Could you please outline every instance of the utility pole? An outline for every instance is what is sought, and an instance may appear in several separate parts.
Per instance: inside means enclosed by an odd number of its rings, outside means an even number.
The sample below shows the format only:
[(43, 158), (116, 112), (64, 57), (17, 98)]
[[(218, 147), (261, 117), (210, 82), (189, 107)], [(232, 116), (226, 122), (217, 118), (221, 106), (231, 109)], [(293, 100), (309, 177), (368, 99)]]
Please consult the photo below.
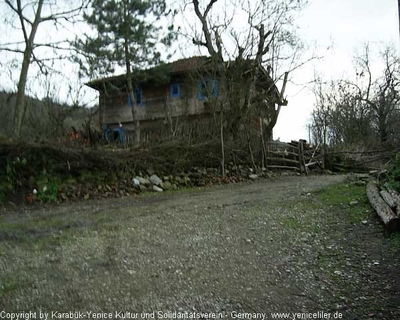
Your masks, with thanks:
[(399, 21), (399, 38), (400, 36), (400, 0), (398, 0), (398, 7)]

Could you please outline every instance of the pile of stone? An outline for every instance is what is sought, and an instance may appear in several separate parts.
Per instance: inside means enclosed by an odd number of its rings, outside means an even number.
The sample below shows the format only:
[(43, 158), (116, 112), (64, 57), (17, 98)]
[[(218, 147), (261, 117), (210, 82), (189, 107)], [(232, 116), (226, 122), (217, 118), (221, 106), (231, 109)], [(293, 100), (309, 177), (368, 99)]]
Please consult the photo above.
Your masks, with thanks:
[[(185, 188), (198, 187), (203, 187), (222, 184), (243, 182), (244, 181), (254, 181), (260, 179), (273, 178), (277, 175), (263, 168), (258, 168), (254, 169), (247, 166), (236, 166), (231, 163), (225, 171), (225, 176), (222, 176), (221, 171), (216, 168), (203, 168), (195, 167), (188, 171), (173, 175), (157, 174), (152, 168), (148, 169), (144, 172), (139, 172), (133, 177), (129, 179), (123, 178), (119, 178), (117, 174), (112, 173), (102, 181), (90, 182), (92, 181), (76, 181), (67, 185), (59, 186), (56, 202), (67, 202), (79, 200), (110, 198), (122, 197), (143, 192), (160, 192)], [(43, 197), (44, 192), (41, 188), (37, 193), (29, 193), (25, 202), (29, 203), (47, 201)], [(293, 174), (292, 172), (282, 172), (281, 176)]]
[(153, 169), (148, 169), (146, 173), (139, 172), (139, 174), (132, 178), (132, 186), (141, 191), (148, 191), (161, 192), (165, 190), (176, 190), (181, 188), (196, 187), (201, 187), (216, 184), (241, 182), (247, 180), (256, 180), (262, 178), (273, 178), (274, 174), (264, 168), (257, 168), (256, 170), (242, 165), (236, 166), (231, 163), (225, 171), (225, 176), (223, 177), (219, 169), (215, 168), (194, 168), (190, 171), (181, 173), (176, 175), (161, 175), (161, 177), (155, 173)]

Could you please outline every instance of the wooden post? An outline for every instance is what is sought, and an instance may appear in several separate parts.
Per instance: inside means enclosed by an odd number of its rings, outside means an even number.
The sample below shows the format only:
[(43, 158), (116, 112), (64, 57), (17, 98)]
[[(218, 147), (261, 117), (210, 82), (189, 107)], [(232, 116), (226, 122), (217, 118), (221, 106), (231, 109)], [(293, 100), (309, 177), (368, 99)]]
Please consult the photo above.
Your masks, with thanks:
[(266, 147), (266, 143), (264, 139), (263, 125), (263, 121), (261, 117), (259, 118), (260, 126), (261, 141), (262, 153), (262, 166), (268, 169), (267, 158), (268, 157)]
[(298, 153), (299, 169), (301, 175), (302, 173), (302, 153), (301, 146), (302, 144), (300, 140), (298, 143)]
[(325, 170), (325, 144), (323, 144), (321, 150), (321, 157), (322, 155), (321, 161), (321, 165), (323, 170)]
[(400, 0), (398, 0), (398, 9), (399, 23), (399, 35), (400, 33)]
[(221, 162), (222, 172), (222, 176), (225, 177), (225, 150), (224, 139), (223, 122), (223, 111), (221, 111), (220, 116), (220, 131), (221, 149)]
[(302, 140), (298, 141), (300, 142), (301, 150), (301, 155), (302, 161), (300, 165), (303, 166), (304, 171), (307, 176), (308, 174), (308, 169), (305, 162), (304, 151), (304, 144)]

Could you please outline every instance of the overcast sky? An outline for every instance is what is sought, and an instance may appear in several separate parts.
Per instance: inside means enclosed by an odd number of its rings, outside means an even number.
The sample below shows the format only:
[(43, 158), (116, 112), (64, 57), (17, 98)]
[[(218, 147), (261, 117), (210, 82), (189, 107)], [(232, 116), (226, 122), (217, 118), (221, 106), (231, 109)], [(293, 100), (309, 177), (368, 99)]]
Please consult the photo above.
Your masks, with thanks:
[[(400, 43), (399, 36), (397, 0), (310, 0), (308, 5), (301, 13), (297, 23), (299, 27), (299, 36), (310, 46), (311, 50), (317, 50), (318, 55), (323, 55), (323, 59), (311, 62), (292, 74), (292, 82), (287, 85), (286, 92), (288, 96), (289, 105), (282, 108), (281, 113), (274, 131), (274, 138), (284, 141), (297, 140), (301, 138), (308, 139), (308, 131), (306, 127), (314, 104), (314, 98), (311, 85), (305, 86), (305, 84), (311, 81), (316, 72), (326, 80), (336, 79), (344, 77), (351, 77), (355, 72), (352, 67), (352, 61), (356, 51), (361, 50), (363, 45), (368, 42), (376, 53), (386, 45), (391, 43), (398, 48)], [(16, 75), (14, 75), (14, 83), (10, 82), (8, 73), (3, 73), (7, 66), (3, 62), (2, 82), (0, 86), (9, 90), (15, 89)], [(0, 30), (10, 37), (2, 37), (4, 41), (11, 37), (15, 38), (10, 27), (3, 25)], [(198, 53), (195, 48), (189, 49), (185, 43), (184, 49), (189, 55)], [(69, 69), (70, 75), (66, 75), (72, 82), (77, 81), (73, 79), (77, 72)], [(39, 30), (42, 37), (55, 30), (51, 29), (45, 30)], [(96, 94), (89, 89), (84, 96), (93, 98)], [(178, 52), (171, 60), (179, 59), (183, 54)], [(3, 12), (6, 8), (3, 2), (0, 7)], [(68, 67), (66, 66), (61, 69), (68, 72)], [(192, 17), (186, 15), (186, 19), (190, 21)], [(223, 5), (227, 2), (220, 1), (219, 5)], [(178, 3), (182, 0), (169, 0)], [(31, 81), (38, 81), (31, 76)], [(180, 23), (180, 17), (175, 23)], [(65, 81), (58, 81), (57, 83), (65, 83)], [(67, 88), (58, 88), (62, 91)]]
[[(294, 83), (304, 83), (313, 78), (314, 70), (326, 80), (335, 79), (342, 77), (350, 77), (354, 74), (352, 63), (356, 50), (361, 50), (363, 45), (368, 42), (376, 53), (387, 44), (393, 43), (398, 49), (400, 43), (399, 36), (397, 0), (311, 0), (308, 6), (302, 13), (298, 23), (301, 29), (301, 36), (310, 44), (315, 41), (320, 53), (324, 55), (324, 59), (309, 64), (294, 75)], [(289, 105), (282, 108), (281, 114), (274, 131), (274, 138), (279, 138), (283, 141), (297, 140), (302, 137), (308, 140), (308, 132), (306, 127), (314, 102), (313, 94), (309, 89), (305, 89), (298, 93), (302, 86), (289, 85), (287, 89)], [(325, 50), (333, 43), (333, 47), (329, 51)]]

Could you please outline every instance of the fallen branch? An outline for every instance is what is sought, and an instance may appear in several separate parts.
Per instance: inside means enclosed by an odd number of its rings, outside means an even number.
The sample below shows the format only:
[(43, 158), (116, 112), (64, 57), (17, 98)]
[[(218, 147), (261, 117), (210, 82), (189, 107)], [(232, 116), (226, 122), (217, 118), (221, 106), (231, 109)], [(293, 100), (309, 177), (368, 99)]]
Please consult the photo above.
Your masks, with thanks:
[(393, 212), (386, 202), (382, 198), (379, 192), (378, 187), (376, 182), (372, 181), (367, 184), (366, 190), (367, 196), (372, 206), (382, 220), (388, 230), (397, 230), (400, 224), (400, 219)]

